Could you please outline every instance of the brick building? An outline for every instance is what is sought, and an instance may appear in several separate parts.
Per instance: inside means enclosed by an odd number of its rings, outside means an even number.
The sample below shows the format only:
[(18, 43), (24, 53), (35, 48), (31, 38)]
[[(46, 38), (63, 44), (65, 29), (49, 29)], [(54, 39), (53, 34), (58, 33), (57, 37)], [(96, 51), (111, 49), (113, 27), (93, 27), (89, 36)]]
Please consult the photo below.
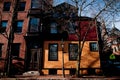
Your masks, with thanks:
[[(11, 73), (11, 69), (15, 71), (11, 74), (20, 74), (26, 71), (35, 70), (37, 70), (44, 74), (63, 74), (63, 70), (65, 74), (75, 74), (77, 61), (77, 57), (79, 53), (80, 48), (78, 47), (82, 47), (82, 43), (84, 43), (81, 56), (80, 65), (80, 73), (83, 74), (97, 74), (98, 71), (99, 73), (100, 63), (100, 47), (99, 42), (101, 41), (99, 27), (98, 22), (88, 17), (77, 17), (76, 10), (77, 12), (76, 7), (70, 4), (64, 3), (53, 7), (52, 5), (53, 1), (51, 0), (43, 0), (45, 1), (37, 0), (6, 0), (0, 2), (0, 15), (0, 20), (1, 24), (0, 29), (1, 34), (0, 35), (0, 67), (1, 72), (3, 71)], [(81, 41), (85, 38), (83, 37), (86, 36), (85, 41)], [(67, 10), (64, 12), (62, 11)], [(22, 72), (20, 73), (17, 72)]]
[[(1, 59), (2, 57), (1, 61), (5, 63), (3, 64), (2, 65), (1, 71), (2, 70), (6, 71), (8, 68), (8, 66), (11, 66), (11, 62), (14, 63), (14, 64), (19, 66), (20, 63), (21, 66), (19, 67), (23, 68), (22, 64), (23, 65), (24, 65), (24, 61), (19, 61), (14, 58), (20, 58), (21, 60), (25, 58), (25, 54), (26, 50), (25, 52), (26, 46), (24, 44), (26, 43), (24, 39), (24, 35), (25, 35), (27, 31), (28, 21), (27, 15), (30, 7), (31, 2), (26, 0), (3, 0), (5, 1), (1, 1), (0, 4), (1, 11), (0, 16), (1, 16), (0, 19), (1, 25), (0, 30), (1, 34), (0, 35), (1, 51)], [(11, 57), (10, 58), (10, 59), (7, 58)], [(7, 62), (11, 61), (10, 62), (10, 63)], [(11, 69), (13, 67), (12, 65)], [(3, 67), (4, 66), (4, 69)]]
[(120, 30), (118, 29), (114, 26), (113, 26), (112, 30), (110, 32), (110, 36), (109, 37), (111, 40), (111, 47), (113, 51), (113, 54), (118, 55), (120, 55)]

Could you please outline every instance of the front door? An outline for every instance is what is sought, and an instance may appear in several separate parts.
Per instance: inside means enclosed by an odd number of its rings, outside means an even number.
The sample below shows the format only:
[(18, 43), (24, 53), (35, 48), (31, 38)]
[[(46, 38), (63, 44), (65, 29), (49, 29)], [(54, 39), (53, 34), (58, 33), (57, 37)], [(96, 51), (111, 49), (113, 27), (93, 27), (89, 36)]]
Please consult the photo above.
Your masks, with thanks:
[(42, 65), (42, 58), (43, 60), (42, 55), (42, 49), (43, 45), (42, 47), (43, 43), (39, 38), (39, 36), (28, 36), (30, 37), (26, 37), (26, 49), (25, 62), (25, 71), (30, 71), (34, 70), (37, 71), (41, 71)]
[(40, 49), (38, 48), (36, 49), (30, 49), (30, 55), (31, 53), (30, 58), (30, 64), (29, 69), (32, 70), (39, 70), (40, 60)]

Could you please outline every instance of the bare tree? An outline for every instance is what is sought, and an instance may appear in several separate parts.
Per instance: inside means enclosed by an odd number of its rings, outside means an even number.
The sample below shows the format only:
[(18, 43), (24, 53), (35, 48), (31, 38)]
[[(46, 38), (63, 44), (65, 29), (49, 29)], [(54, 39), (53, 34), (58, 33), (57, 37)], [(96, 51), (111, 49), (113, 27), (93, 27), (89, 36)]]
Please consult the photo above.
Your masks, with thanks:
[[(7, 30), (4, 30), (7, 28), (3, 28), (2, 23), (3, 13), (2, 12), (3, 8), (0, 6), (0, 34), (2, 37), (0, 38), (5, 37), (8, 41), (8, 34)], [(2, 65), (0, 65), (4, 67), (0, 68), (3, 69), (3, 75), (5, 75), (5, 70), (6, 70), (4, 66), (5, 66), (6, 66), (5, 62), (6, 64), (6, 58), (1, 57), (0, 62), (4, 61), (5, 63)], [(0, 0), (0, 5), (1, 5), (2, 5), (3, 1), (4, 0)], [(9, 15), (10, 15), (10, 14), (9, 13)]]
[[(92, 13), (90, 14), (91, 13), (86, 14), (92, 17), (93, 17), (93, 20), (101, 20), (101, 18), (104, 19), (107, 17), (107, 20), (109, 18), (110, 19), (111, 17), (112, 16), (108, 17), (109, 15), (114, 14), (112, 15), (117, 15), (120, 11), (119, 12), (120, 8), (119, 10), (120, 1), (118, 0), (113, 0), (115, 1), (111, 0), (99, 0), (101, 1), (95, 0), (72, 0), (76, 5), (76, 6), (78, 9), (78, 16), (81, 16), (86, 15), (85, 12), (88, 11)], [(79, 37), (79, 49), (78, 53), (79, 53), (77, 62), (76, 75), (79, 76), (80, 63), (80, 59), (82, 52), (82, 48), (83, 48), (86, 36), (84, 36), (83, 42), (82, 45)], [(88, 34), (87, 31), (90, 29), (89, 26), (90, 27), (89, 25), (88, 30), (87, 29), (86, 34)]]
[[(11, 59), (13, 58), (11, 57), (11, 47), (12, 47), (12, 44), (14, 39), (14, 28), (13, 28), (15, 23), (15, 19), (17, 15), (16, 14), (17, 13), (17, 6), (18, 6), (18, 2), (19, 0), (12, 0), (12, 3), (11, 6), (12, 6), (12, 10), (10, 11), (9, 15), (11, 18), (10, 17), (8, 21), (11, 21), (11, 24), (9, 24), (9, 27), (6, 29), (6, 31), (4, 32), (4, 34), (0, 33), (2, 35), (8, 40), (8, 43), (7, 43), (8, 46), (7, 46), (7, 52), (6, 52), (5, 70), (6, 70), (7, 74), (9, 76), (11, 72), (10, 70), (11, 69)], [(2, 11), (1, 11), (1, 14), (0, 17), (2, 21)], [(1, 9), (1, 10), (3, 10)]]

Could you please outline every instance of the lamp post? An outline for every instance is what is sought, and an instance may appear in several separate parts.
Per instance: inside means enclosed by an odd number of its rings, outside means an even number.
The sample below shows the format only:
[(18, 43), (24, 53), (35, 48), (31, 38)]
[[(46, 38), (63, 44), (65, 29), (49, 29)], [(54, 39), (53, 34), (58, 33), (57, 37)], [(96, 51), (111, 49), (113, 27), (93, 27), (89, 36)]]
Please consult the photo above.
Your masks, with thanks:
[(64, 66), (64, 42), (62, 38), (61, 42), (62, 52), (62, 69), (63, 75), (62, 73), (63, 77), (65, 77)]

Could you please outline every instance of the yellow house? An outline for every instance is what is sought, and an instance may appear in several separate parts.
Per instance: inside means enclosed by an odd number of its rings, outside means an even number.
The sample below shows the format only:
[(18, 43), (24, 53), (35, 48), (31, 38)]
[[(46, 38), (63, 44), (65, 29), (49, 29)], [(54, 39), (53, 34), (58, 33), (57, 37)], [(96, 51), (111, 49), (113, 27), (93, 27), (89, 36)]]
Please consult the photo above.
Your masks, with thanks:
[[(82, 21), (77, 21), (78, 30), (80, 28), (79, 32), (78, 33), (70, 33), (70, 30), (73, 32), (75, 32), (71, 30), (73, 29), (69, 29), (68, 30), (66, 34), (65, 33), (61, 36), (64, 36), (62, 37), (59, 35), (60, 38), (64, 38), (65, 35), (67, 38), (65, 40), (61, 39), (57, 40), (54, 40), (54, 39), (59, 36), (54, 37), (55, 35), (56, 34), (51, 34), (52, 37), (48, 36), (47, 40), (44, 41), (43, 54), (43, 70), (42, 68), (43, 74), (51, 75), (56, 74), (60, 75), (63, 74), (67, 75), (66, 74), (74, 75), (76, 72), (76, 70), (78, 66), (77, 56), (78, 58), (80, 48), (83, 47), (82, 50), (80, 57), (80, 74), (84, 75), (85, 74), (99, 74), (100, 72), (100, 66), (101, 68), (100, 61), (100, 54), (99, 39), (98, 30), (97, 30), (99, 26), (96, 26), (96, 21), (93, 21), (91, 22), (92, 19), (90, 18), (82, 18), (81, 17)], [(81, 37), (80, 38), (77, 34), (81, 35)], [(90, 26), (91, 28), (88, 31), (88, 29)], [(68, 26), (67, 24), (68, 28), (70, 28), (69, 24)], [(86, 32), (88, 32), (86, 36), (85, 36)], [(84, 38), (85, 37), (85, 40), (83, 40)], [(50, 26), (51, 28), (51, 25)], [(66, 35), (67, 33), (67, 36)]]

